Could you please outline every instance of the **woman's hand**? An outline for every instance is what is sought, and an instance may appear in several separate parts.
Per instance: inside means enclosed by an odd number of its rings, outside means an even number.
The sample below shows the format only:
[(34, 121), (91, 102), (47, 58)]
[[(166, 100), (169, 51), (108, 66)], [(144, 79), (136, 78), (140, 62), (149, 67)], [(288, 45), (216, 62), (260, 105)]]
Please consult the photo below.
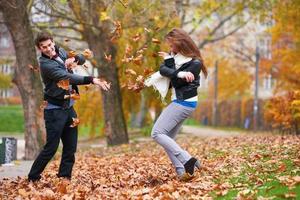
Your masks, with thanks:
[(186, 79), (187, 82), (191, 82), (195, 79), (194, 75), (190, 72), (182, 72), (184, 71), (178, 73), (178, 77), (181, 78)]
[(100, 86), (100, 88), (106, 91), (110, 89), (110, 83), (108, 83), (104, 80), (100, 80), (99, 78), (93, 78), (93, 84)]
[(161, 52), (163, 51), (159, 52), (158, 51), (158, 55), (163, 58), (165, 58), (169, 56), (170, 56), (170, 54), (166, 52)]

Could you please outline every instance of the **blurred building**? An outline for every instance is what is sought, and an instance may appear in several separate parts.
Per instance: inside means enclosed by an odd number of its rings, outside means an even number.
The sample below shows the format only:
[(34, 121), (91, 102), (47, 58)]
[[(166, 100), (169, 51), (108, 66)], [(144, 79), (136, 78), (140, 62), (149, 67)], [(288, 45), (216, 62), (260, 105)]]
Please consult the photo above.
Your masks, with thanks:
[[(15, 56), (15, 52), (13, 42), (10, 34), (7, 28), (4, 24), (0, 24), (0, 74), (13, 76), (14, 71), (16, 63)], [(14, 97), (20, 96), (18, 90), (16, 86), (12, 84), (12, 86), (8, 88), (2, 89), (0, 87), (0, 99)]]

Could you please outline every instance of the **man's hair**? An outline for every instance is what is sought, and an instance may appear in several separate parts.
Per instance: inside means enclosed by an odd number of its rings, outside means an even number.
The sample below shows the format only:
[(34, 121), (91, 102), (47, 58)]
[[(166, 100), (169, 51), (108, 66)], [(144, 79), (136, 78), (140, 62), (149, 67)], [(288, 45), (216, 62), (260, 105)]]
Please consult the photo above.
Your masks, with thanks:
[(37, 34), (35, 41), (35, 45), (39, 48), (41, 42), (45, 41), (49, 39), (53, 41), (53, 38), (51, 34), (47, 32), (41, 32)]

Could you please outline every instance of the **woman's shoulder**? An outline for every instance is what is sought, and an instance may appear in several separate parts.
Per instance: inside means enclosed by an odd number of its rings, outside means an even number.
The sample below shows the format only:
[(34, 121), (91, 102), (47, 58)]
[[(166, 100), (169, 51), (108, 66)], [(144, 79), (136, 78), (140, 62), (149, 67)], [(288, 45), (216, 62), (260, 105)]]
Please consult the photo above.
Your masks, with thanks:
[(191, 64), (200, 65), (202, 65), (202, 61), (201, 60), (197, 58), (193, 58), (191, 61)]

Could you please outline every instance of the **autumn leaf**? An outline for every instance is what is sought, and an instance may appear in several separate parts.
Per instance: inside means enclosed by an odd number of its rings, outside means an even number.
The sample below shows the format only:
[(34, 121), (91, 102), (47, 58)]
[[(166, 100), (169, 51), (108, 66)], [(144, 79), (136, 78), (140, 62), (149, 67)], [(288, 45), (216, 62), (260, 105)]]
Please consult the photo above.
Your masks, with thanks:
[(69, 126), (72, 128), (78, 126), (80, 122), (79, 118), (72, 118), (73, 121), (71, 125)]
[(132, 47), (130, 45), (126, 45), (125, 51), (125, 55), (128, 56), (132, 53)]
[(101, 12), (100, 13), (100, 20), (103, 21), (110, 19), (110, 18), (107, 13), (108, 12), (103, 11)]
[(68, 52), (68, 58), (71, 58), (76, 56), (78, 54), (73, 50), (72, 50)]
[(120, 38), (120, 37), (122, 33), (122, 26), (120, 21), (114, 21), (114, 24), (115, 28), (113, 32), (112, 31), (112, 36), (110, 40), (111, 40), (111, 42), (115, 43), (118, 38)]
[(141, 54), (139, 55), (133, 59), (133, 61), (135, 64), (140, 66), (142, 63), (142, 61), (143, 55)]
[(57, 83), (57, 85), (60, 89), (61, 88), (65, 90), (69, 90), (69, 85), (70, 87), (69, 80), (70, 79), (64, 79), (66, 80), (62, 80)]
[(93, 52), (89, 49), (85, 49), (83, 52), (84, 57), (88, 59), (91, 59), (93, 56)]
[(138, 33), (136, 35), (132, 37), (132, 40), (135, 42), (139, 41), (141, 39), (141, 35), (142, 34)]
[(126, 69), (125, 72), (125, 74), (132, 75), (137, 75), (137, 73), (132, 69)]
[(105, 59), (109, 62), (111, 62), (112, 56), (113, 55), (108, 55), (105, 53), (104, 52)]
[(158, 39), (152, 38), (152, 42), (156, 44), (160, 44), (161, 43)]
[(155, 71), (151, 68), (145, 68), (144, 71), (144, 76), (148, 76), (150, 74), (154, 72)]
[(64, 95), (64, 99), (68, 99), (79, 100), (80, 99), (80, 95), (76, 93), (68, 95)]
[(147, 28), (144, 28), (145, 31), (149, 33), (151, 32), (151, 30)]
[(137, 82), (144, 82), (144, 77), (141, 75), (139, 75), (136, 79)]

